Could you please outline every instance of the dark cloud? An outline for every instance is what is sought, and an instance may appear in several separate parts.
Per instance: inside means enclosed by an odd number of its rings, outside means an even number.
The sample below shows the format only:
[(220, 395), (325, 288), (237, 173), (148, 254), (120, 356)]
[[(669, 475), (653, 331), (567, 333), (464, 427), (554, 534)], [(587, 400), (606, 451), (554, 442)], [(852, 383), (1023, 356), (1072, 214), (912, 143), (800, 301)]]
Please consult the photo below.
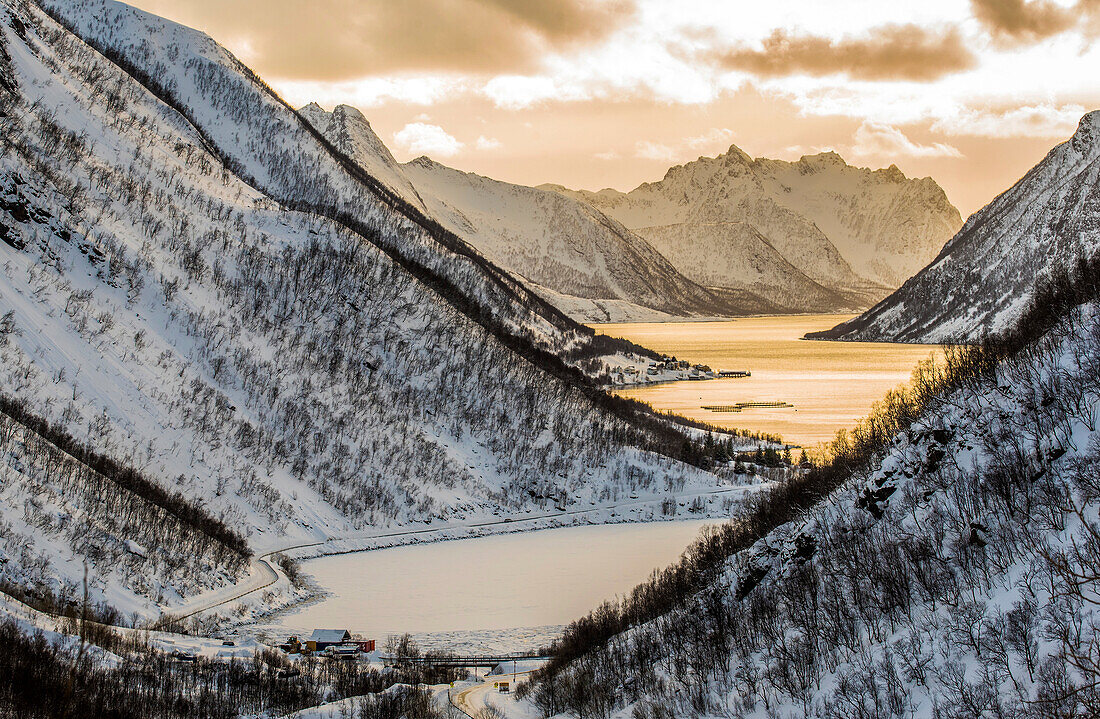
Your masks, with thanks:
[(838, 40), (807, 34), (793, 34), (778, 29), (764, 40), (761, 49), (742, 47), (716, 53), (713, 59), (726, 68), (741, 70), (763, 76), (778, 76), (805, 74), (816, 76), (844, 74), (854, 79), (875, 80), (905, 80), (928, 81), (972, 67), (976, 59), (955, 27), (934, 30), (914, 25), (887, 25), (871, 29), (865, 36), (844, 38)]
[(1000, 42), (1019, 43), (1034, 42), (1064, 32), (1076, 24), (1083, 8), (1079, 7), (1065, 8), (1047, 0), (971, 0), (971, 5), (975, 18)]
[(543, 50), (598, 40), (630, 18), (634, 11), (633, 0), (355, 0), (234, 0), (129, 0), (144, 9), (199, 28), (238, 51), (265, 76), (294, 79), (337, 80), (405, 70), (437, 70), (519, 72), (530, 68)]
[(1049, 0), (971, 0), (972, 10), (976, 19), (986, 28), (997, 44), (1010, 46), (1033, 43), (1055, 36), (1078, 27), (1086, 38), (1093, 39), (1100, 35), (1100, 0), (1078, 0), (1073, 6), (1063, 7)]

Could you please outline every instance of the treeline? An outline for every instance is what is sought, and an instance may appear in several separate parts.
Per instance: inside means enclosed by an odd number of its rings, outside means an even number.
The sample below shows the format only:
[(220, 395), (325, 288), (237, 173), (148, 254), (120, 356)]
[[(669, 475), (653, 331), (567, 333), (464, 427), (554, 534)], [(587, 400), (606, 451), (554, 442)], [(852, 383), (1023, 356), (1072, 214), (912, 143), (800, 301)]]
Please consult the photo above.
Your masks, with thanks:
[(357, 716), (366, 719), (406, 719), (410, 717), (436, 718), (430, 692), (417, 687), (422, 684), (448, 683), (460, 678), (454, 670), (402, 668), (379, 671), (356, 661), (327, 660), (311, 657), (295, 662), (270, 649), (246, 659), (210, 660), (201, 657), (184, 661), (150, 647), (134, 632), (124, 637), (106, 629), (94, 637), (96, 645), (79, 641), (55, 642), (40, 633), (24, 633), (11, 619), (2, 619), (0, 629), (0, 719), (235, 719), (243, 715), (281, 715), (347, 697), (365, 697), (357, 705)]
[(990, 337), (987, 341), (1000, 355), (1010, 356), (1036, 341), (1065, 318), (1076, 307), (1100, 298), (1100, 256), (1090, 257), (1079, 257), (1071, 267), (1056, 267), (1050, 276), (1041, 278), (1037, 281), (1026, 309), (1010, 329), (1003, 333)]
[[(120, 492), (132, 495), (160, 509), (183, 525), (206, 536), (247, 560), (252, 553), (245, 538), (218, 518), (212, 515), (201, 506), (178, 492), (172, 493), (157, 482), (131, 467), (118, 462), (96, 451), (76, 439), (62, 427), (51, 423), (31, 410), (23, 400), (0, 393), (0, 413), (30, 431), (93, 472), (78, 472), (86, 484), (83, 490), (89, 498), (99, 497), (101, 501), (109, 502), (111, 496)], [(5, 442), (10, 440), (18, 427), (8, 423), (0, 432)], [(109, 487), (96, 479), (101, 478), (115, 486)]]
[(38, 611), (71, 620), (79, 619), (110, 627), (124, 627), (132, 623), (131, 618), (127, 618), (116, 608), (105, 602), (89, 602), (87, 597), (57, 592), (45, 585), (28, 586), (24, 583), (18, 583), (0, 575), (0, 593), (1, 593)]

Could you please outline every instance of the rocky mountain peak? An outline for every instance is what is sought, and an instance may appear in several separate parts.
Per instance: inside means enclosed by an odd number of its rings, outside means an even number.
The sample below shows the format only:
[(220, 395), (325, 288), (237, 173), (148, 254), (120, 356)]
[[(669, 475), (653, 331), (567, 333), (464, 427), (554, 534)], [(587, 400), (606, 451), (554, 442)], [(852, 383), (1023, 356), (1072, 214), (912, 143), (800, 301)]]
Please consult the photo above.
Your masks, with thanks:
[(904, 173), (898, 168), (896, 164), (891, 164), (889, 167), (878, 171), (880, 177), (889, 182), (899, 183), (904, 182), (908, 179)]
[(750, 164), (753, 162), (753, 158), (734, 144), (731, 144), (725, 155), (720, 156), (728, 162), (736, 162), (740, 164)]
[(333, 109), (333, 114), (337, 116), (344, 116), (366, 125), (367, 128), (370, 128), (370, 123), (359, 109), (349, 105), (343, 104), (339, 104)]
[(831, 150), (812, 155), (804, 155), (800, 158), (799, 163), (817, 169), (829, 167), (844, 167), (848, 166), (846, 161), (835, 151)]
[(1071, 140), (1071, 144), (1074, 150), (1083, 155), (1090, 154), (1096, 151), (1097, 142), (1100, 137), (1100, 110), (1095, 110), (1084, 115), (1080, 121), (1078, 128)]
[(1010, 188), (972, 216), (935, 259), (890, 296), (863, 315), (818, 336), (829, 339), (935, 343), (963, 341), (968, 343), (1013, 327), (1041, 279), (1073, 269), (1080, 260), (1096, 257), (1100, 251), (1100, 213), (1093, 198), (1100, 179), (1100, 111), (1085, 114), (1072, 138), (1058, 146)]

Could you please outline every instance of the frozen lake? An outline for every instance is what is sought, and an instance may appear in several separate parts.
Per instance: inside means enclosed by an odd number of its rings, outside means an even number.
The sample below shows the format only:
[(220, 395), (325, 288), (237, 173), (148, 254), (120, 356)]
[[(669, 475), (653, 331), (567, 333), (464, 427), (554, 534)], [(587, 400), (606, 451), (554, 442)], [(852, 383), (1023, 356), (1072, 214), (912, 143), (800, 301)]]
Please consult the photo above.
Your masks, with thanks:
[(314, 628), (343, 628), (380, 640), (406, 631), (430, 639), (424, 644), (508, 651), (539, 647), (558, 634), (560, 628), (614, 596), (628, 592), (655, 570), (674, 562), (708, 520), (574, 527), (426, 544), (318, 558), (302, 562), (302, 567), (331, 595), (279, 620), (279, 631), (307, 633)]

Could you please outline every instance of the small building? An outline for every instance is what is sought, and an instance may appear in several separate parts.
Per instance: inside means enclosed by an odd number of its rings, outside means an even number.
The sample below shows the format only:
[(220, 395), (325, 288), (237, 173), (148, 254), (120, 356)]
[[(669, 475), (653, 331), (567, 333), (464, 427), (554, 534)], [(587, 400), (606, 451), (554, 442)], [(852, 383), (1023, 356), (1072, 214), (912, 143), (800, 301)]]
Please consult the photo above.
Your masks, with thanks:
[(328, 629), (315, 629), (305, 643), (308, 650), (312, 652), (322, 651), (328, 647), (338, 645), (347, 642), (351, 639), (351, 634), (348, 630)]
[(375, 651), (375, 639), (369, 639), (367, 640), (357, 640), (361, 652), (365, 653), (369, 653)]

